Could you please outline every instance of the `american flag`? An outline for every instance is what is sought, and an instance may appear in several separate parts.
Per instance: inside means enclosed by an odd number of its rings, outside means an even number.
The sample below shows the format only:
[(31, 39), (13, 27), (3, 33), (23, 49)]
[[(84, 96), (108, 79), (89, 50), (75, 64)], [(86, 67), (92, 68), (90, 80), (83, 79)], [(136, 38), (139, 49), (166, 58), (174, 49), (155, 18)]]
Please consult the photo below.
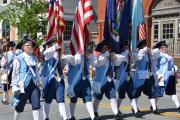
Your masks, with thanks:
[(53, 36), (58, 35), (59, 38), (57, 39), (61, 41), (59, 42), (62, 43), (62, 34), (64, 30), (64, 13), (62, 1), (64, 0), (50, 0), (49, 8), (48, 23), (48, 32), (46, 41), (47, 40), (48, 40), (53, 37)]
[(90, 21), (94, 18), (93, 15), (93, 10), (91, 0), (75, 0), (77, 1), (77, 5), (75, 13), (74, 23), (72, 29), (72, 34), (71, 38), (70, 47), (71, 52), (73, 55), (79, 52), (80, 53), (84, 51), (84, 46), (86, 42), (86, 45), (89, 44), (90, 40), (89, 32), (87, 26)]
[(138, 30), (138, 35), (139, 41), (147, 39), (146, 38), (146, 31), (145, 24), (143, 23), (139, 25)]

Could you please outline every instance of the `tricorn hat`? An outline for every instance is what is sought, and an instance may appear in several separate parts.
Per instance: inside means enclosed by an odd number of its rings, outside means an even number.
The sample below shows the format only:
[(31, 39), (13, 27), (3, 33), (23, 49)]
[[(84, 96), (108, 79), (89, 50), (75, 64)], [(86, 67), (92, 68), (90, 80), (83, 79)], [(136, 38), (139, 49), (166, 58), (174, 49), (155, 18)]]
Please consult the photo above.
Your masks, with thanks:
[(10, 47), (15, 47), (15, 42), (13, 41), (9, 41), (8, 43), (3, 45), (2, 47), (3, 51), (6, 51), (6, 44), (8, 49)]
[(155, 46), (155, 48), (159, 48), (159, 49), (163, 46), (169, 46), (167, 45), (165, 40), (162, 41), (158, 42)]
[(32, 43), (32, 46), (35, 47), (36, 46), (36, 42), (29, 36), (27, 35), (26, 34), (18, 44), (17, 42), (16, 49), (21, 49), (23, 45), (24, 44), (29, 41), (33, 42)]
[(42, 43), (42, 46), (46, 46), (51, 44), (56, 41), (57, 41), (57, 36), (56, 35), (52, 37), (48, 40)]
[(97, 43), (96, 50), (96, 51), (101, 52), (102, 47), (105, 45), (107, 45), (109, 49), (109, 43), (106, 39), (102, 41), (98, 44)]
[(142, 40), (138, 42), (137, 47), (139, 50), (142, 46), (147, 45), (146, 40)]
[(9, 41), (8, 43), (8, 47), (15, 47), (15, 42), (13, 41)]

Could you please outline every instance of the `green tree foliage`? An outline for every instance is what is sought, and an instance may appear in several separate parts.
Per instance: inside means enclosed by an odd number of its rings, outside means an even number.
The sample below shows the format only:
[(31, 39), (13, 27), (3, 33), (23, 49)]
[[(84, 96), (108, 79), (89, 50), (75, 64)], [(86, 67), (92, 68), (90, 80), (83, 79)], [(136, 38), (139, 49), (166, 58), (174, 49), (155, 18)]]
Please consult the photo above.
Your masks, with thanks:
[(7, 8), (0, 13), (0, 19), (5, 19), (9, 20), (11, 25), (15, 27), (17, 27), (19, 37), (21, 37), (25, 34), (30, 34), (32, 38), (36, 39), (37, 41), (37, 33), (40, 32), (44, 35), (47, 33), (47, 16), (43, 13), (47, 13), (48, 9), (48, 3), (43, 0), (21, 0), (22, 2), (17, 2), (17, 0), (12, 0), (11, 1), (11, 2), (8, 6), (7, 4)]

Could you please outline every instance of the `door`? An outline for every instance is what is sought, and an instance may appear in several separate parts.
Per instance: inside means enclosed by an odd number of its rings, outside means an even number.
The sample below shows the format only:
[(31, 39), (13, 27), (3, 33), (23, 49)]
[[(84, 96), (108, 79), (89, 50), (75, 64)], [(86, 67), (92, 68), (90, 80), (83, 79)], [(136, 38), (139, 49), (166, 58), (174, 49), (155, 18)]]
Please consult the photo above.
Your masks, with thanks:
[(166, 40), (166, 42), (168, 45), (168, 50), (169, 54), (171, 54), (172, 56), (174, 49), (174, 44), (173, 44), (175, 40), (174, 41), (175, 26), (175, 21), (171, 20), (172, 21), (165, 21), (161, 22), (161, 30), (160, 28), (161, 32), (161, 38), (160, 36), (161, 40)]

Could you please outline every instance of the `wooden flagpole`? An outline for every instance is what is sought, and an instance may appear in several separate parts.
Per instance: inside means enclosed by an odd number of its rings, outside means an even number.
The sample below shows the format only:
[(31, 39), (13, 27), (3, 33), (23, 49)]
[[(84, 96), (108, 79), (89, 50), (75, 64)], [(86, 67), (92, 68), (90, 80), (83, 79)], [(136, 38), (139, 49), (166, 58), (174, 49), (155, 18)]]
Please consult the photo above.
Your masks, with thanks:
[[(62, 57), (62, 44), (63, 44), (63, 40), (61, 41), (61, 44), (59, 40), (62, 39), (62, 36), (60, 36), (59, 30), (60, 30), (60, 24), (61, 22), (59, 22), (60, 17), (59, 17), (59, 8), (58, 9), (57, 13), (58, 15), (56, 16), (56, 22), (58, 27), (58, 30), (57, 30), (57, 36), (56, 37), (57, 37), (57, 42), (58, 42), (58, 44), (60, 45), (61, 48), (60, 48), (60, 51), (58, 50), (58, 54), (59, 54), (59, 62), (60, 62), (60, 67), (62, 67), (60, 69), (62, 73), (59, 74), (63, 74), (63, 66), (62, 66), (61, 57)], [(59, 1), (58, 1), (58, 7), (59, 7)], [(61, 77), (60, 75), (59, 77)], [(57, 6), (56, 7), (57, 7)], [(61, 38), (60, 37), (61, 37)]]
[(8, 90), (9, 88), (8, 83), (9, 85), (8, 76), (8, 44), (7, 33), (5, 33), (5, 37), (6, 49), (6, 85), (7, 83), (6, 90), (7, 88), (6, 93), (6, 95), (7, 99), (6, 97), (8, 103), (9, 101), (9, 94)]
[[(113, 33), (112, 30), (112, 21), (109, 21), (109, 35), (110, 33), (108, 40), (109, 38), (109, 47), (110, 45), (109, 49), (110, 55), (112, 51), (111, 50), (111, 41), (112, 39), (111, 34)], [(112, 65), (111, 57), (109, 57), (109, 76), (111, 80), (113, 77), (113, 69), (111, 63)]]

